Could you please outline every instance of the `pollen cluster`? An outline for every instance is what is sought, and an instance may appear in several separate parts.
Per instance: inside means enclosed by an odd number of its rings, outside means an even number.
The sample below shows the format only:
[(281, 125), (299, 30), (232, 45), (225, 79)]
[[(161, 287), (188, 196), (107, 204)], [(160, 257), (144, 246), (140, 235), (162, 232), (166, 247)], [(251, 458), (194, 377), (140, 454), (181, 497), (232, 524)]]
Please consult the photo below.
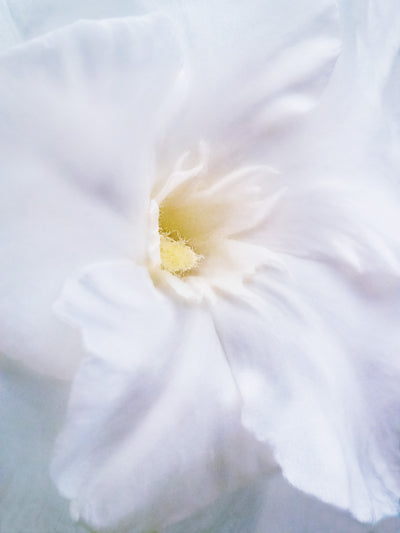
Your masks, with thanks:
[(201, 255), (196, 253), (190, 240), (182, 236), (180, 229), (179, 219), (173, 209), (163, 209), (161, 206), (159, 214), (160, 253), (161, 264), (161, 268), (177, 276), (182, 276), (194, 269), (198, 264), (202, 257)]

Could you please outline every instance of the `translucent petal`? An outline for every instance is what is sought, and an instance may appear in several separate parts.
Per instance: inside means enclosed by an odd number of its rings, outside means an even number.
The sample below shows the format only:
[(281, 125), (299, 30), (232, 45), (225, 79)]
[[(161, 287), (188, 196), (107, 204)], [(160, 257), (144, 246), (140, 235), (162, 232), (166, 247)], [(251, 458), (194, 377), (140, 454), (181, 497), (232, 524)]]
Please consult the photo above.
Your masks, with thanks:
[(67, 273), (93, 260), (124, 255), (142, 258), (146, 244), (147, 206), (153, 168), (154, 133), (165, 118), (162, 109), (180, 70), (180, 51), (171, 22), (159, 15), (145, 18), (95, 22), (82, 22), (14, 50), (0, 59), (0, 157), (2, 172), (0, 203), (0, 239), (2, 294), (0, 305), (0, 347), (7, 355), (21, 359), (39, 371), (65, 377), (70, 375), (81, 355), (78, 337), (52, 317), (51, 306)]
[(346, 509), (361, 521), (376, 521), (383, 516), (397, 513), (400, 486), (397, 474), (400, 460), (398, 448), (399, 432), (396, 413), (399, 408), (398, 392), (400, 377), (400, 369), (396, 356), (400, 341), (397, 328), (399, 306), (393, 295), (371, 295), (350, 284), (338, 273), (308, 261), (294, 259), (287, 262), (289, 275), (269, 273), (259, 288), (259, 298), (242, 305), (221, 299), (214, 310), (216, 325), (243, 400), (243, 422), (259, 439), (270, 443), (286, 478), (297, 487), (325, 501)]
[(323, 177), (318, 181), (305, 180), (288, 188), (277, 209), (267, 218), (263, 228), (258, 232), (258, 236), (251, 236), (258, 242), (265, 242), (267, 246), (286, 255), (291, 255), (314, 260), (339, 270), (354, 284), (371, 293), (387, 293), (400, 287), (400, 240), (398, 230), (400, 223), (400, 215), (397, 207), (399, 199), (396, 187), (386, 181), (379, 182), (379, 176), (370, 171), (360, 181), (359, 176), (349, 175), (344, 172), (335, 179), (327, 180)]
[(222, 165), (230, 169), (243, 162), (268, 163), (270, 154), (292, 128), (294, 120), (308, 111), (315, 105), (331, 73), (340, 49), (337, 3), (328, 0), (321, 1), (309, 0), (294, 3), (289, 1), (278, 2), (258, 0), (244, 3), (218, 2), (213, 4), (197, 2), (172, 2), (162, 7), (182, 24), (187, 39), (191, 86), (191, 92), (179, 116), (180, 128), (172, 131), (168, 139), (169, 154), (176, 152), (176, 146), (183, 150), (185, 146), (190, 150), (200, 137), (206, 139), (214, 148), (213, 156), (215, 166)]
[(74, 382), (67, 422), (59, 440), (53, 465), (53, 476), (61, 492), (72, 501), (72, 512), (96, 528), (114, 527), (131, 524), (134, 533), (157, 529), (182, 519), (216, 499), (219, 495), (267, 472), (273, 467), (268, 449), (251, 438), (241, 425), (237, 391), (209, 314), (202, 307), (176, 306), (174, 302), (155, 289), (145, 270), (130, 263), (112, 263), (91, 267), (77, 280), (68, 282), (56, 310), (81, 328), (86, 349), (91, 355), (83, 364)]

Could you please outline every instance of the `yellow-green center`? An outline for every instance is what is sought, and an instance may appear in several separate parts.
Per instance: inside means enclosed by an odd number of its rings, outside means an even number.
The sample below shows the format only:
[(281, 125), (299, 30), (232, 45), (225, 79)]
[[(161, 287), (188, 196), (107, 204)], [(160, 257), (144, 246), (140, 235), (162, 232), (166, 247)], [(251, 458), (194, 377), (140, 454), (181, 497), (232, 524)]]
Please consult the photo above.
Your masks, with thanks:
[(187, 233), (187, 228), (176, 210), (168, 206), (160, 206), (159, 216), (160, 252), (161, 268), (175, 275), (180, 276), (187, 274), (197, 266), (202, 256), (196, 252), (192, 241)]

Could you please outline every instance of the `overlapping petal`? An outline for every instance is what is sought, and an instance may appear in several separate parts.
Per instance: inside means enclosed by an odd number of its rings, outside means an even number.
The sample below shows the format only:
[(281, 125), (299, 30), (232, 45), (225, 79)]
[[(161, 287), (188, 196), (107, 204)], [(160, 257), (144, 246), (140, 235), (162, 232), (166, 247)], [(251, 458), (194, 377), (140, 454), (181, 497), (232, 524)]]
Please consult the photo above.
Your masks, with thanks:
[(398, 425), (392, 422), (399, 409), (398, 390), (400, 379), (400, 369), (397, 355), (399, 348), (397, 330), (398, 303), (393, 295), (388, 298), (350, 290), (347, 282), (338, 272), (306, 260), (287, 259), (288, 276), (269, 273), (259, 287), (259, 297), (246, 304), (220, 299), (213, 311), (217, 328), (243, 400), (243, 423), (261, 439), (272, 444), (276, 458), (288, 480), (296, 486), (342, 508), (349, 509), (361, 521), (374, 521), (398, 511), (399, 478)]
[(125, 255), (141, 257), (146, 240), (146, 217), (153, 166), (155, 129), (161, 128), (167, 114), (166, 104), (181, 69), (180, 50), (172, 23), (164, 17), (153, 15), (142, 19), (105, 21), (96, 23), (82, 22), (24, 46), (3, 57), (0, 64), (0, 112), (2, 119), (0, 127), (2, 180), (0, 237), (2, 291), (0, 307), (1, 319), (1, 349), (12, 357), (22, 359), (39, 371), (64, 376), (70, 375), (80, 357), (79, 340), (52, 317), (51, 306), (67, 273), (81, 265), (96, 259)]
[[(4, 57), (1, 65), (2, 87), (2, 163), (6, 176), (18, 176), (19, 182), (12, 178), (18, 191), (30, 196), (28, 183), (43, 181), (39, 189), (48, 191), (41, 202), (29, 201), (29, 230), (24, 228), (18, 209), (26, 210), (26, 206), (4, 194), (2, 213), (7, 213), (8, 227), (5, 233), (5, 270), (12, 264), (29, 265), (27, 270), (17, 267), (2, 300), (15, 302), (11, 309), (2, 310), (6, 324), (2, 348), (20, 358), (29, 358), (32, 365), (58, 375), (67, 375), (80, 357), (76, 339), (49, 318), (45, 308), (63, 276), (76, 265), (120, 252), (133, 254), (144, 247), (146, 200), (150, 180), (142, 177), (152, 174), (155, 130), (159, 135), (168, 112), (160, 112), (179, 71), (179, 54), (174, 29), (161, 17), (152, 15), (136, 21), (82, 22), (71, 28), (41, 39)], [(265, 83), (243, 75), (242, 69), (251, 64), (253, 75), (263, 71), (262, 64), (285, 50), (283, 35), (293, 37), (288, 51), (294, 50), (299, 28), (314, 28), (311, 39), (318, 39), (323, 29), (326, 46), (316, 47), (318, 58), (311, 69), (310, 95), (329, 71), (337, 52), (335, 8), (329, 0), (320, 5), (310, 0), (295, 11), (280, 33), (273, 33), (274, 23), (290, 6), (283, 5), (277, 11), (255, 2), (244, 12), (238, 5), (230, 12), (225, 4), (216, 6), (211, 24), (204, 25), (206, 12), (194, 2), (182, 7), (171, 3), (161, 7), (185, 25), (184, 40), (192, 39), (189, 54), (191, 94), (180, 115), (170, 122), (164, 154), (172, 147), (181, 147), (203, 133), (213, 138), (213, 125), (217, 124), (218, 135), (231, 128), (238, 109), (242, 115), (261, 97), (264, 103), (278, 101), (279, 86), (288, 87), (293, 78), (276, 82), (270, 98), (265, 94)], [(142, 225), (130, 241), (122, 218), (133, 212)], [(224, 85), (249, 79), (235, 94), (234, 99), (225, 109)], [(44, 264), (48, 270), (51, 282), (42, 288), (35, 272)], [(48, 353), (56, 350), (57, 339), (66, 338), (63, 347), (47, 368)], [(57, 205), (58, 216), (56, 223), (43, 203)], [(68, 219), (76, 228), (65, 229), (66, 212), (72, 205), (76, 206)], [(16, 340), (15, 329), (22, 329), (30, 344)], [(35, 332), (46, 323), (51, 324), (47, 334), (39, 336)], [(22, 295), (30, 292), (30, 306), (21, 306)], [(52, 228), (43, 240), (42, 228), (50, 219)], [(29, 235), (29, 246), (15, 236), (15, 232)], [(239, 97), (242, 92), (252, 93), (252, 86), (258, 86), (257, 95)], [(159, 153), (158, 172), (162, 173), (165, 160)], [(266, 19), (267, 27), (260, 24), (255, 33), (253, 22)], [(60, 247), (58, 233), (67, 238)], [(204, 119), (211, 127), (210, 131), (202, 125)], [(154, 4), (144, 4), (143, 10), (150, 9)], [(270, 17), (261, 17), (267, 7)], [(67, 362), (67, 353), (77, 354)], [(224, 14), (229, 13), (229, 22), (223, 19)], [(75, 237), (83, 226), (82, 237)], [(311, 55), (302, 53), (305, 62)], [(298, 83), (302, 91), (307, 84)], [(223, 114), (214, 116), (216, 108)], [(89, 220), (97, 220), (92, 228)], [(272, 35), (266, 42), (263, 35)]]
[(83, 364), (74, 382), (67, 422), (59, 440), (53, 466), (53, 476), (61, 492), (72, 501), (72, 512), (95, 527), (104, 528), (132, 522), (132, 531), (140, 532), (159, 528), (184, 518), (216, 499), (219, 495), (267, 472), (273, 467), (268, 448), (260, 445), (243, 430), (240, 421), (240, 408), (237, 390), (210, 315), (205, 308), (180, 306), (156, 289), (146, 271), (131, 262), (98, 265), (88, 269), (79, 279), (68, 281), (57, 307), (57, 312), (81, 328), (85, 348), (91, 356)]
[(203, 136), (214, 146), (213, 158), (216, 164), (231, 168), (243, 162), (265, 163), (277, 145), (290, 131), (294, 124), (294, 120), (308, 111), (315, 105), (331, 74), (340, 50), (338, 11), (336, 3), (330, 0), (319, 1), (309, 0), (294, 3), (288, 1), (278, 2), (258, 0), (244, 3), (217, 2), (212, 5), (196, 2), (179, 2), (161, 3), (161, 8), (182, 23), (188, 44), (187, 54), (192, 87), (178, 119), (179, 125), (168, 139), (166, 150), (167, 157), (176, 152), (176, 146), (190, 148)]
[[(397, 229), (400, 224), (400, 215), (397, 209), (398, 195), (396, 187), (387, 182), (377, 187), (376, 177), (367, 171), (356, 175), (343, 171), (339, 179), (302, 180), (302, 183), (288, 185), (286, 193), (257, 236), (251, 236), (258, 242), (264, 242), (272, 249), (285, 255), (293, 255), (328, 265), (339, 272), (353, 284), (348, 290), (361, 289), (369, 293), (387, 293), (397, 289), (400, 284), (400, 240)], [(286, 177), (286, 184), (291, 179)]]

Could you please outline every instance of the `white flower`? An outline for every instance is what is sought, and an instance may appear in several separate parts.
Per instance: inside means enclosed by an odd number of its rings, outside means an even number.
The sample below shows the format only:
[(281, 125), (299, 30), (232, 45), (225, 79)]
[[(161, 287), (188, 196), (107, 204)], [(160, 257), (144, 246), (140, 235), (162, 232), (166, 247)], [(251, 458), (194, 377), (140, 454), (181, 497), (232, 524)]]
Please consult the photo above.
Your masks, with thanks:
[[(72, 513), (97, 528), (119, 527), (132, 521), (136, 532), (158, 528), (182, 519), (226, 492), (267, 474), (278, 463), (288, 480), (301, 489), (351, 512), (361, 520), (373, 520), (396, 511), (399, 492), (396, 412), (399, 366), (393, 355), (398, 344), (396, 295), (400, 270), (396, 189), (373, 168), (374, 158), (362, 142), (376, 128), (357, 114), (381, 88), (362, 96), (356, 82), (352, 104), (355, 127), (342, 131), (334, 88), (311, 123), (300, 130), (293, 119), (311, 109), (330, 73), (338, 51), (336, 10), (332, 1), (307, 0), (297, 3), (217, 3), (212, 10), (190, 2), (186, 8), (168, 8), (174, 22), (160, 14), (139, 18), (80, 23), (37, 40), (4, 56), (0, 63), (0, 151), (7, 189), (2, 198), (2, 250), (1, 350), (43, 372), (69, 378), (84, 355), (73, 383), (68, 417), (57, 446), (52, 474), (62, 494), (70, 499)], [(363, 126), (349, 164), (343, 161), (344, 147)], [(54, 308), (72, 327), (57, 321), (50, 312), (64, 279), (68, 279)]]

